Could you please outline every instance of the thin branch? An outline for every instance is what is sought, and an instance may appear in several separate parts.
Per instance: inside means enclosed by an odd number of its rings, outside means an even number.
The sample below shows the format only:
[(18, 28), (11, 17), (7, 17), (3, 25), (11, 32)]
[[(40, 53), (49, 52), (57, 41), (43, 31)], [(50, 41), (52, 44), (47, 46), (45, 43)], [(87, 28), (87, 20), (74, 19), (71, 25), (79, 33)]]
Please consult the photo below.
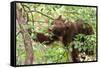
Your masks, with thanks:
[[(29, 12), (30, 11), (32, 10), (26, 5), (25, 5), (21, 3), (22, 6), (28, 8)], [(33, 15), (31, 11), (32, 20), (33, 20)], [(26, 12), (27, 12), (27, 11), (26, 10)]]
[(21, 32), (20, 30), (16, 35), (16, 38)]
[(55, 19), (51, 17), (38, 11), (36, 10), (32, 10), (27, 12), (35, 12), (47, 17), (52, 20), (53, 20)]
[(76, 14), (80, 14), (78, 12), (72, 11), (66, 11), (65, 13)]
[(40, 12), (35, 9), (35, 11), (31, 10), (28, 6), (23, 4), (23, 6), (27, 7), (29, 10), (28, 12), (32, 12), (30, 13), (35, 12), (40, 13), (40, 14), (45, 16), (53, 20), (54, 20), (52, 17), (48, 16), (47, 15)]
[(23, 9), (26, 13), (27, 19), (27, 23), (29, 21), (28, 14), (28, 13), (25, 9), (24, 5), (21, 3), (20, 3)]
[[(28, 8), (29, 11), (31, 11), (31, 10), (28, 6), (21, 3), (21, 4), (23, 7), (24, 9), (24, 7)], [(32, 18), (31, 19), (33, 23), (33, 27), (34, 25), (34, 21), (32, 11), (31, 14)], [(28, 12), (26, 10), (27, 14), (27, 19), (30, 19), (28, 17)], [(28, 21), (29, 21), (30, 20), (28, 20)], [(34, 28), (33, 29), (34, 31)]]

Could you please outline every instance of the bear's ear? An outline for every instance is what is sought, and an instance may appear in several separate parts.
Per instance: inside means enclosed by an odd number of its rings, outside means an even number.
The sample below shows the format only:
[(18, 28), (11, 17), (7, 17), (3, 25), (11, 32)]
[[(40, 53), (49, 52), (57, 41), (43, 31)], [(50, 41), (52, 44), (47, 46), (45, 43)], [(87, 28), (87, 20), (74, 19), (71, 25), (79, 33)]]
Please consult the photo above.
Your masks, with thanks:
[(65, 21), (62, 17), (62, 15), (61, 15), (55, 20), (61, 20), (64, 24)]
[(61, 20), (62, 19), (62, 15), (60, 15), (57, 19), (57, 20)]

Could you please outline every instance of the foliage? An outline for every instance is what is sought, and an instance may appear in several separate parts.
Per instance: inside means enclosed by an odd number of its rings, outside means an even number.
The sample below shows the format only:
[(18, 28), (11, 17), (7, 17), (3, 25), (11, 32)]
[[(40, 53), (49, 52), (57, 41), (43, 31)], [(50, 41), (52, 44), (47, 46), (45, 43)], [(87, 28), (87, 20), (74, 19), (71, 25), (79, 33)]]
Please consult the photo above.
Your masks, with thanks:
[[(28, 27), (26, 28), (31, 30), (31, 38), (35, 39), (36, 38), (36, 34), (33, 32), (40, 32), (46, 34), (44, 35), (49, 35), (48, 31), (48, 27), (52, 25), (53, 19), (55, 19), (60, 15), (61, 15), (65, 18), (64, 19), (72, 21), (76, 21), (76, 20), (80, 19), (84, 20), (85, 23), (87, 23), (91, 24), (93, 28), (95, 33), (92, 35), (88, 35), (86, 36), (82, 34), (77, 35), (74, 39), (74, 40), (71, 44), (65, 47), (63, 45), (60, 41), (55, 41), (54, 43), (47, 45), (46, 45), (42, 43), (37, 42), (33, 40), (33, 46), (34, 60), (34, 64), (41, 64), (56, 63), (71, 62), (71, 58), (69, 58), (70, 52), (72, 48), (72, 47), (70, 46), (75, 45), (75, 48), (78, 48), (80, 52), (86, 52), (87, 50), (89, 51), (93, 51), (93, 55), (92, 56), (96, 58), (96, 8), (92, 7), (88, 7), (74, 6), (54, 5), (35, 4), (32, 4), (22, 3), (22, 6), (20, 3), (16, 4), (23, 8), (24, 5), (24, 9), (25, 11), (23, 12), (27, 12), (28, 16), (26, 17), (28, 18), (27, 25), (24, 25)], [(17, 64), (24, 64), (25, 59), (26, 55), (25, 49), (24, 46), (22, 37), (20, 33), (19, 34), (16, 38), (16, 58)], [(17, 23), (17, 30), (16, 28), (17, 32), (16, 32), (17, 34), (19, 30), (20, 32), (20, 29)], [(69, 48), (69, 50), (65, 49), (67, 47)], [(81, 40), (85, 39), (84, 40), (84, 41)], [(93, 58), (92, 61), (94, 60)], [(67, 56), (67, 60), (66, 58)], [(26, 6), (28, 7), (25, 7)]]

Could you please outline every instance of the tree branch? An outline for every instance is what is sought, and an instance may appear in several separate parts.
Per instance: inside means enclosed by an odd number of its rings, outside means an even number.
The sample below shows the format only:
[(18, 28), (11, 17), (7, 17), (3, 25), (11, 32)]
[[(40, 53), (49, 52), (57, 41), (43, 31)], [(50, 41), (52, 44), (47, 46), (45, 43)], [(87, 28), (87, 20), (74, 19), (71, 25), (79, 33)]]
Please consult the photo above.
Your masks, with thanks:
[(51, 17), (38, 11), (36, 10), (32, 10), (27, 12), (35, 12), (47, 17), (52, 20), (53, 20), (55, 19)]
[[(22, 7), (25, 9), (24, 7), (28, 8), (29, 11), (31, 11), (31, 10), (28, 6), (21, 3)], [(31, 13), (32, 18), (31, 19), (33, 23), (33, 27), (34, 26), (34, 20), (32, 12)], [(24, 10), (27, 12), (27, 19), (28, 17), (28, 11)], [(28, 21), (29, 21), (29, 20), (28, 19)], [(33, 28), (33, 29), (34, 29), (35, 28)]]
[(30, 9), (27, 5), (21, 4), (30, 10), (27, 12), (31, 12), (31, 14), (32, 16), (32, 12), (37, 12), (38, 13), (51, 19), (54, 20), (53, 18), (47, 15), (40, 12), (35, 9), (34, 11)]

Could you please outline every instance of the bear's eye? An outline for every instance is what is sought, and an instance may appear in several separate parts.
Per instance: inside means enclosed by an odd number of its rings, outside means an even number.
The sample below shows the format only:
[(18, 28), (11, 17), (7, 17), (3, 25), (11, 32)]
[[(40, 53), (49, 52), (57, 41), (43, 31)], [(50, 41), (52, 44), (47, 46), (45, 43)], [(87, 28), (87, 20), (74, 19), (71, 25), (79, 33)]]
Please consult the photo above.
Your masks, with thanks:
[(66, 28), (67, 29), (69, 29), (68, 25)]

